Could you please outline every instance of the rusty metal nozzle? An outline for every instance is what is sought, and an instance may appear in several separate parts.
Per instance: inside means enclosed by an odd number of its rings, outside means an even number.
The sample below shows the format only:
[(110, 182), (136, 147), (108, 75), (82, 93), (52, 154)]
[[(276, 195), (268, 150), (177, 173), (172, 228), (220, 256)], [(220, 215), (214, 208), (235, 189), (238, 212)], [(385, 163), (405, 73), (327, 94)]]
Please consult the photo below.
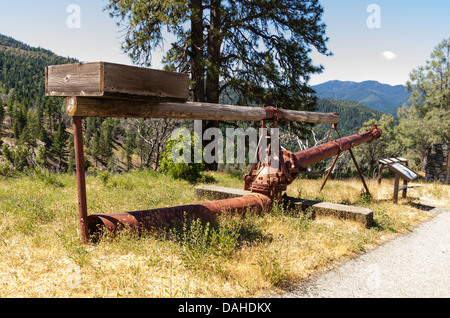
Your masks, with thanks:
[(373, 128), (361, 133), (347, 137), (337, 139), (324, 144), (309, 148), (305, 150), (293, 153), (285, 149), (280, 149), (277, 155), (271, 157), (278, 161), (275, 168), (272, 161), (259, 162), (257, 166), (252, 168), (249, 173), (244, 176), (245, 184), (245, 190), (249, 190), (266, 195), (272, 198), (280, 198), (282, 193), (287, 187), (302, 171), (306, 171), (306, 168), (316, 163), (329, 158), (343, 151), (348, 150), (361, 144), (369, 142), (380, 137), (382, 133), (381, 129), (376, 126)]

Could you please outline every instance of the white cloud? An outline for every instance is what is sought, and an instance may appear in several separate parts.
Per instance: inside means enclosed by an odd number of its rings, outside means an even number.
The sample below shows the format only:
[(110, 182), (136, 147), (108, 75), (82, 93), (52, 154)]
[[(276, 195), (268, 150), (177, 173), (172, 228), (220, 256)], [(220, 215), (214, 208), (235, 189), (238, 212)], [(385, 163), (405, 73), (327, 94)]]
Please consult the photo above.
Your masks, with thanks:
[(382, 57), (388, 60), (393, 60), (397, 58), (398, 57), (394, 52), (390, 51), (385, 51), (381, 53)]

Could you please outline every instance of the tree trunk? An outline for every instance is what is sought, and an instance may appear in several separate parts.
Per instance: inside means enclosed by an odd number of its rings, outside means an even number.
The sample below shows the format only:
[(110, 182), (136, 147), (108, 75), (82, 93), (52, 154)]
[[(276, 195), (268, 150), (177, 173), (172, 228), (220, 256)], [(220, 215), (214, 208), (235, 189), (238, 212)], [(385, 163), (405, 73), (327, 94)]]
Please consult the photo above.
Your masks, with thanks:
[(191, 12), (191, 34), (192, 38), (191, 53), (191, 66), (192, 70), (193, 90), (193, 101), (205, 102), (205, 91), (204, 86), (205, 86), (203, 54), (204, 41), (203, 36), (203, 15), (202, 0), (191, 0), (190, 6)]
[[(213, 103), (219, 103), (219, 92), (220, 88), (219, 83), (219, 79), (221, 54), (220, 50), (222, 42), (222, 37), (220, 32), (221, 24), (220, 8), (221, 4), (221, 0), (211, 0), (210, 19), (210, 23), (208, 35), (208, 44), (207, 48), (208, 60), (208, 67), (206, 71), (206, 102)], [(203, 134), (207, 128), (219, 128), (219, 121), (209, 121), (204, 121), (202, 127), (202, 132)], [(216, 171), (219, 163), (215, 162), (205, 164), (205, 169), (207, 170)], [(203, 147), (204, 147), (211, 141), (203, 141)]]

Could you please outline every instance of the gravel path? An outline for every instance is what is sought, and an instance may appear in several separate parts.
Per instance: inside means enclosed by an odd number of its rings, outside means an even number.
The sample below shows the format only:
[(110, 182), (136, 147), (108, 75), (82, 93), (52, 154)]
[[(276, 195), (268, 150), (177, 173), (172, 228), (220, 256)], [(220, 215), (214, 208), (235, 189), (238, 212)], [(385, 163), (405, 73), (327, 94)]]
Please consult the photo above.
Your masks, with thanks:
[(401, 236), (355, 259), (350, 260), (341, 266), (329, 271), (317, 278), (304, 283), (291, 292), (282, 297), (333, 297), (337, 298), (344, 297), (352, 298), (361, 297), (374, 297), (393, 298), (399, 297), (410, 298), (450, 298), (450, 209), (437, 208), (431, 211), (437, 213), (434, 218), (417, 226), (412, 232)]

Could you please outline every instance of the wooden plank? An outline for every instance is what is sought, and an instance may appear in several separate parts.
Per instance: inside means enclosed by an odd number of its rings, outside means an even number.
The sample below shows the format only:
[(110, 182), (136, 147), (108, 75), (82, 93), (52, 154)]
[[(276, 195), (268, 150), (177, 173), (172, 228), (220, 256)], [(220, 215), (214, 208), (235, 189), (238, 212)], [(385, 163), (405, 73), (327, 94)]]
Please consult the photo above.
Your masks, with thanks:
[[(241, 120), (258, 121), (266, 119), (266, 110), (261, 107), (254, 107), (195, 102), (176, 103), (172, 102), (141, 101), (120, 99), (111, 99), (78, 97), (68, 97), (66, 100), (66, 111), (70, 116), (89, 117), (114, 117), (137, 118), (168, 118), (189, 119), (212, 120)], [(318, 122), (325, 123), (334, 122), (339, 120), (339, 115), (322, 113), (282, 110), (283, 114), (283, 120), (288, 121), (311, 122)]]
[(100, 63), (80, 63), (78, 64), (72, 64), (49, 66), (46, 69), (46, 87), (45, 91), (47, 96), (102, 96), (101, 77), (102, 72)]
[(89, 63), (83, 63), (48, 66), (46, 69), (46, 96), (65, 96), (106, 97), (127, 98), (137, 100), (149, 100), (156, 99), (166, 101), (186, 101), (189, 96), (189, 76), (185, 74), (111, 63), (105, 62), (93, 62)]
[(185, 101), (189, 98), (189, 78), (187, 74), (178, 73), (138, 67), (109, 63), (104, 63), (104, 89), (106, 96), (121, 96), (123, 92), (126, 95), (130, 94), (137, 97), (154, 96), (163, 100), (169, 98), (173, 98)]

